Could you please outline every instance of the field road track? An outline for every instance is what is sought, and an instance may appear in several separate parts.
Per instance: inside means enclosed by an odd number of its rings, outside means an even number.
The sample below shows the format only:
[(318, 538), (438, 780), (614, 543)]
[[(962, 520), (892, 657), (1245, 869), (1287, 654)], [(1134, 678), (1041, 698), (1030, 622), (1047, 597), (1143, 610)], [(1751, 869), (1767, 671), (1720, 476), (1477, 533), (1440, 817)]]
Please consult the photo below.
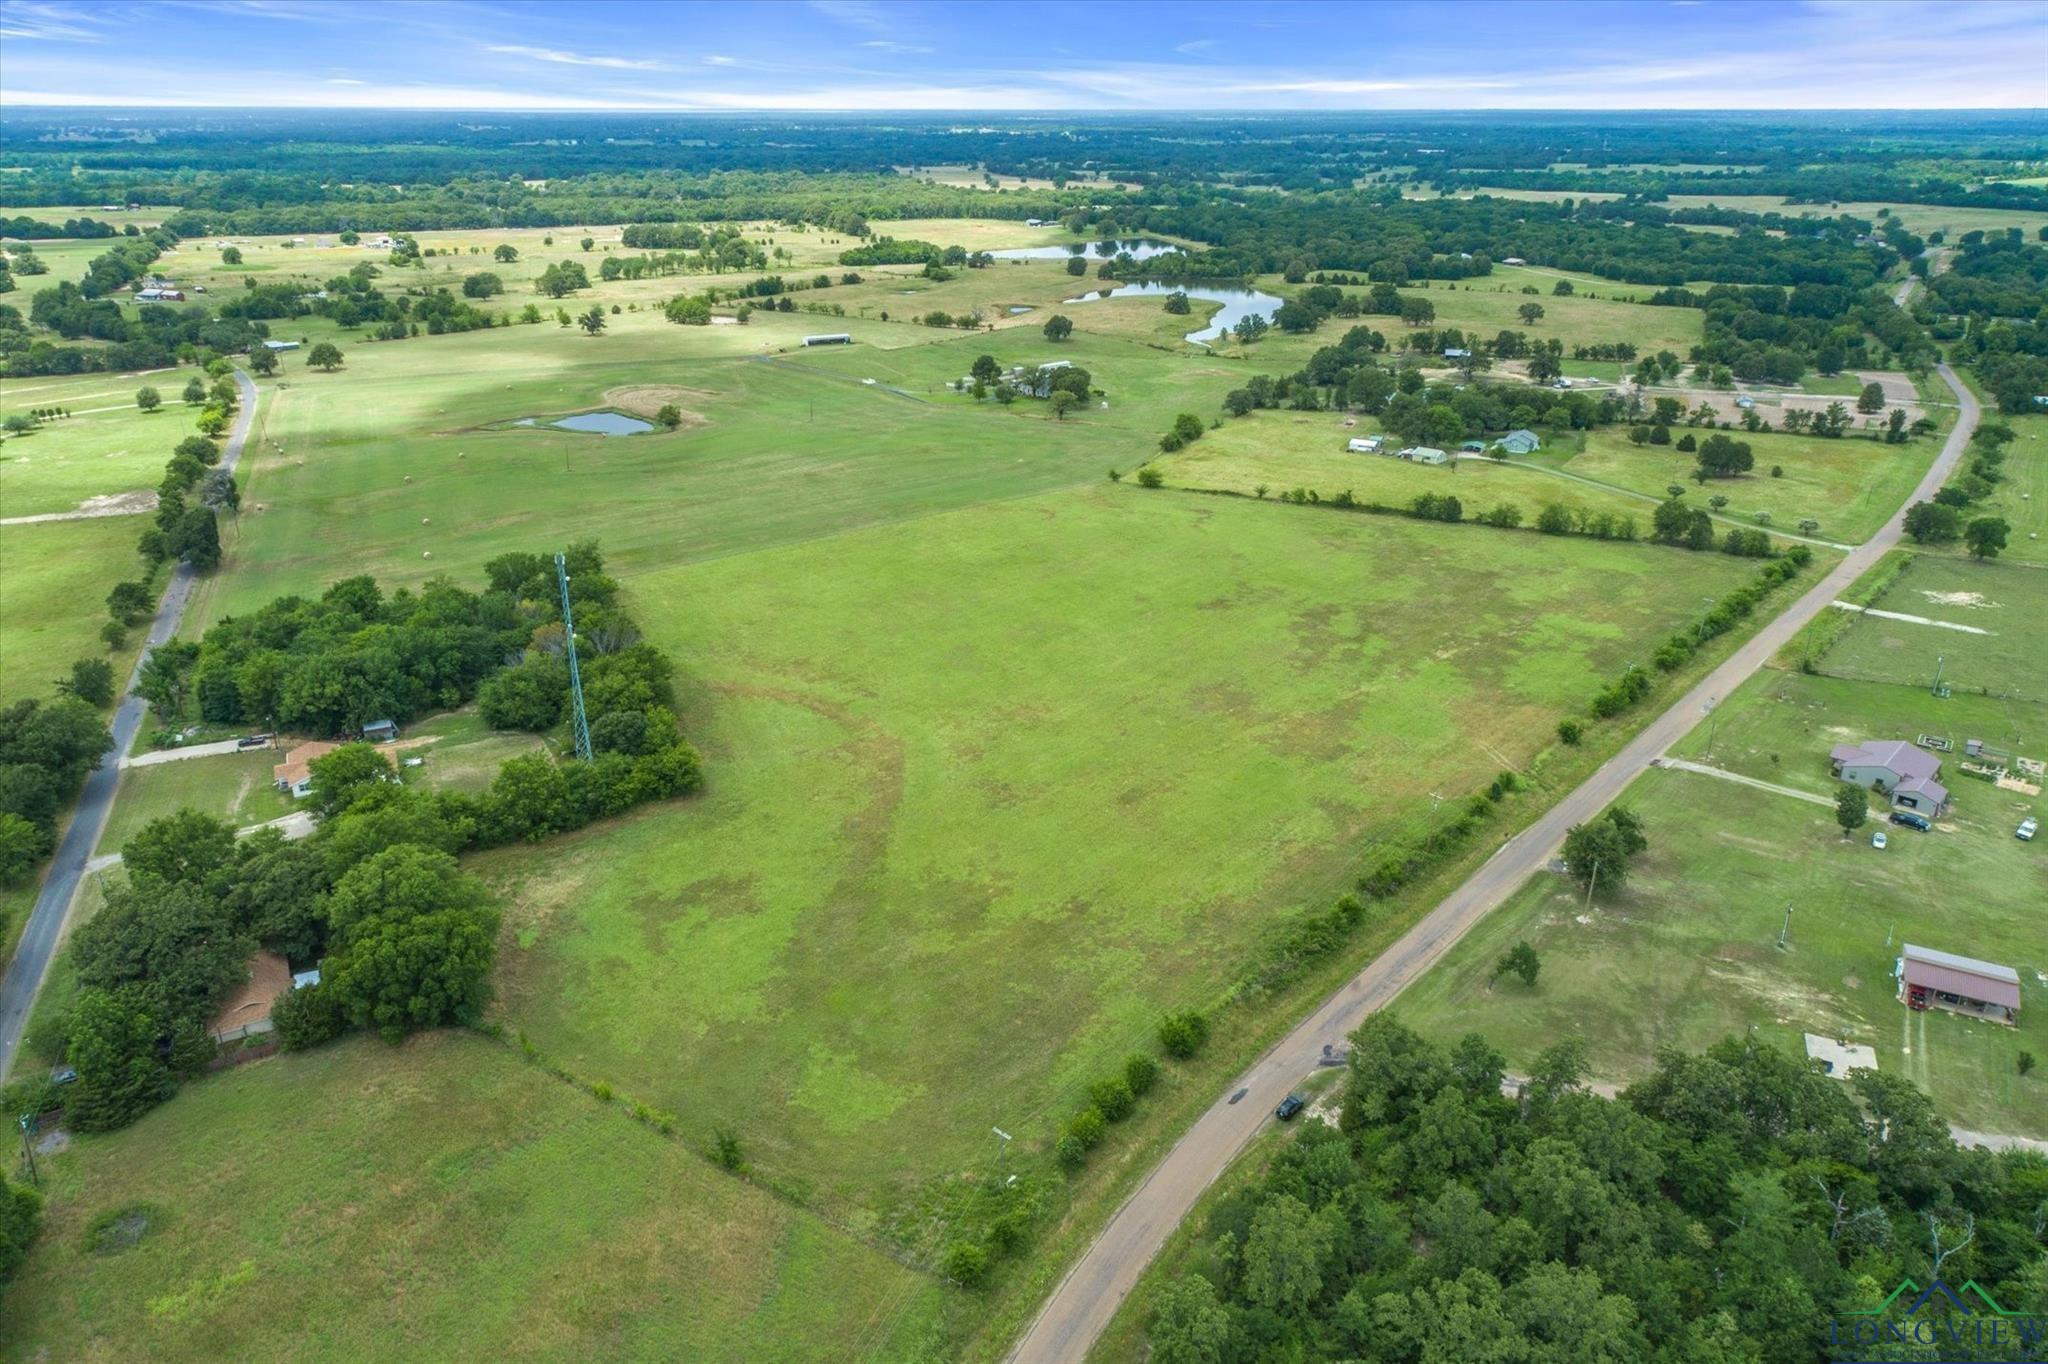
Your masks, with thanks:
[(1785, 786), (1742, 775), (1728, 770), (1705, 764), (1667, 757), (1652, 760), (1652, 765), (1667, 769), (1692, 773), (1727, 781), (1832, 809), (1837, 805), (1834, 800)]
[[(1258, 1132), (1281, 1099), (1314, 1070), (1324, 1047), (1341, 1047), (1368, 1015), (1386, 1006), (1527, 878), (1543, 868), (1571, 826), (1588, 821), (1613, 802), (1648, 765), (1699, 722), (1708, 703), (1725, 698), (1894, 546), (1903, 536), (1903, 507), (1875, 534), (1642, 730), (1630, 743), (1539, 819), (1507, 842), (1465, 882), (1231, 1083), (1120, 1208), (1053, 1293), (1008, 1357), (1017, 1364), (1067, 1364), (1084, 1358), (1165, 1242), (1207, 1188)], [(1961, 407), (1958, 423), (1906, 504), (1931, 498), (1955, 466), (1979, 420), (1979, 404), (1945, 364), (1938, 371)], [(1246, 1095), (1234, 1105), (1228, 1097), (1242, 1088)]]
[[(82, 875), (106, 824), (123, 768), (118, 758), (131, 747), (148, 707), (133, 689), (151, 650), (176, 635), (197, 575), (182, 563), (174, 569), (112, 723), (113, 751), (87, 778), (54, 855), (14, 956), (0, 980), (0, 1082), (4, 1082), (15, 1058), (32, 1006), (59, 942)], [(218, 467), (234, 470), (254, 422), (259, 392), (247, 375), (238, 369), (234, 375), (240, 394), (240, 407)]]

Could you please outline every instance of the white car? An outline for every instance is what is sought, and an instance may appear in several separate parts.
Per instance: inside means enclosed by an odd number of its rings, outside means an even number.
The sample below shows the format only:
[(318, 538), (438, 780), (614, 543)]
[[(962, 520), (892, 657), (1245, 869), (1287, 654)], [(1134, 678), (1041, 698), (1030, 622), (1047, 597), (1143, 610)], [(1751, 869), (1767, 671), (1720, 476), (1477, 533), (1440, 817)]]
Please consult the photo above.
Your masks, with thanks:
[(2023, 841), (2031, 841), (2038, 829), (2038, 821), (2031, 816), (2022, 821), (2016, 830), (2016, 837)]
[(1871, 841), (1872, 847), (1881, 850), (1887, 847), (1887, 834), (1881, 829), (1874, 832)]

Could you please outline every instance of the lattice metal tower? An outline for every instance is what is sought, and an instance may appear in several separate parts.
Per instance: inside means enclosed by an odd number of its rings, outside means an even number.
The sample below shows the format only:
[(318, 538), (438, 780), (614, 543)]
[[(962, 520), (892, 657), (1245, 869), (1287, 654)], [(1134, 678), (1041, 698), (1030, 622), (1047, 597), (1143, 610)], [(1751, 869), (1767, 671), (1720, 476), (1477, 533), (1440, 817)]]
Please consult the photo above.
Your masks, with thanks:
[(593, 756), (580, 677), (565, 555), (557, 552), (555, 558), (570, 679), (574, 734), (577, 757), (589, 762)]

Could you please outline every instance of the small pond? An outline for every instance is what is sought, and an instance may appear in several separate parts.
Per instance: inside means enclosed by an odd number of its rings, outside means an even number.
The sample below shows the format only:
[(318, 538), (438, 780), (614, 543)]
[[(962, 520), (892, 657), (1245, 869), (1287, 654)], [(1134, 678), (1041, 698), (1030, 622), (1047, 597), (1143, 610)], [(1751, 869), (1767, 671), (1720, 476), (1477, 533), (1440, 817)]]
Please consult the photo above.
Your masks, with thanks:
[[(1102, 260), (1109, 259), (1126, 252), (1139, 261), (1184, 249), (1172, 243), (1151, 238), (1130, 238), (1087, 243), (1084, 257)], [(999, 260), (1064, 260), (1074, 254), (1068, 245), (995, 250), (988, 254)]]
[(556, 419), (524, 418), (515, 423), (522, 426), (542, 426), (573, 431), (608, 435), (633, 435), (655, 430), (653, 423), (615, 411), (606, 410), (577, 414)]
[(1094, 291), (1063, 302), (1075, 304), (1112, 297), (1166, 296), (1183, 291), (1191, 298), (1215, 302), (1223, 305), (1206, 327), (1186, 334), (1184, 339), (1191, 344), (1205, 345), (1249, 315), (1259, 315), (1269, 321), (1284, 300), (1261, 291), (1239, 288), (1148, 282), (1124, 284), (1113, 289)]

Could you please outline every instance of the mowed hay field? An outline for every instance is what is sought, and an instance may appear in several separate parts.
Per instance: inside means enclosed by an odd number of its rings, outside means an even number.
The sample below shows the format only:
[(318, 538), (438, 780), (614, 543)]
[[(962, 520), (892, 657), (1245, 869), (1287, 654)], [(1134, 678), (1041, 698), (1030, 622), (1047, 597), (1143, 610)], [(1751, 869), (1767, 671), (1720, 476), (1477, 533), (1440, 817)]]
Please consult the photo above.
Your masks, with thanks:
[[(66, 675), (74, 659), (110, 657), (99, 632), (106, 619), (106, 594), (121, 580), (140, 576), (141, 562), (134, 549), (149, 520), (139, 517), (111, 517), (0, 527), (0, 703), (51, 693), (53, 680)], [(131, 631), (123, 652), (112, 657), (117, 684), (123, 680), (143, 631)]]
[[(84, 1139), (40, 1162), (51, 1198), (35, 1254), (1, 1302), (0, 1359), (83, 1361), (658, 1358), (742, 1361), (921, 1357), (942, 1307), (938, 1286), (767, 1193), (718, 1172), (698, 1155), (522, 1061), (511, 1047), (460, 1033), (433, 1033), (394, 1049), (362, 1037), (311, 1054), (250, 1064), (193, 1087), (122, 1134)], [(132, 1246), (99, 1219), (143, 1226)]]
[(750, 1114), (749, 1141), (762, 1165), (852, 1218), (886, 1215), (922, 1182), (986, 1155), (991, 1124), (1040, 1146), (1087, 1080), (1148, 1040), (1163, 1010), (1215, 1003), (1280, 916), (1342, 890), (1375, 846), (1425, 820), (1432, 790), (1464, 794), (1533, 754), (1560, 716), (1657, 637), (1748, 571), (1704, 555), (1676, 574), (1672, 552), (1449, 528), (1103, 484), (627, 579), (634, 606), (689, 678), (685, 726), (707, 752), (705, 796), (544, 850), (480, 860), (509, 903), (499, 1011), (553, 1058), (707, 1127)]

